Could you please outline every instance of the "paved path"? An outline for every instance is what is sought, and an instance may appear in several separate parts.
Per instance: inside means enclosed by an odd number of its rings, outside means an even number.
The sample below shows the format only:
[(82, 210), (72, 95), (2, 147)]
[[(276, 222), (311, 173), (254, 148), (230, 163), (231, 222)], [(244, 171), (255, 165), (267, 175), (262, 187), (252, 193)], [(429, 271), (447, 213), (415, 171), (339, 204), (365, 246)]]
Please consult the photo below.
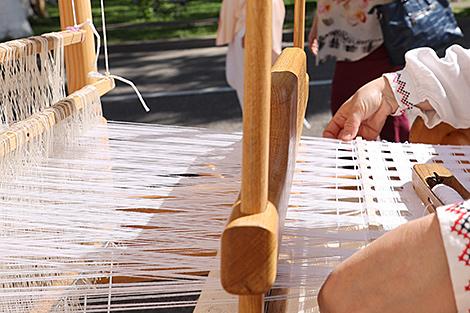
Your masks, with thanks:
[[(110, 47), (111, 59), (110, 58), (111, 69), (114, 74), (121, 75), (135, 82), (144, 95), (151, 109), (151, 113), (145, 113), (130, 88), (119, 83), (117, 88), (109, 95), (103, 98), (104, 111), (107, 119), (203, 127), (229, 131), (241, 129), (241, 111), (234, 91), (227, 86), (225, 79), (225, 47), (214, 47), (214, 39), (208, 39), (164, 41), (160, 42), (130, 44)], [(329, 103), (330, 83), (334, 66), (332, 62), (316, 67), (310, 53), (308, 53), (308, 69), (311, 80), (307, 117), (313, 128), (305, 130), (305, 134), (319, 135), (330, 118)], [(459, 21), (464, 32), (470, 34), (470, 19)], [(290, 34), (285, 34), (285, 45), (289, 46)], [(469, 48), (470, 36), (467, 36), (463, 44)]]

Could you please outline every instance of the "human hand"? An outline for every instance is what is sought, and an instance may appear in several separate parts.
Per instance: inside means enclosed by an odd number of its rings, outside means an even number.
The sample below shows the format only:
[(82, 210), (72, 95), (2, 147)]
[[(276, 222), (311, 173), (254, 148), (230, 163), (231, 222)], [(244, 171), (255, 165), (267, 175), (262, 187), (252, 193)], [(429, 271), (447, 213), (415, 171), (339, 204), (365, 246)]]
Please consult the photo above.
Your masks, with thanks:
[(439, 228), (439, 224), (436, 216), (433, 214), (404, 225), (382, 236), (367, 247), (356, 253), (336, 268), (330, 275), (322, 287), (318, 299), (319, 306), (322, 313), (401, 313), (405, 312), (422, 313), (456, 313), (457, 309), (454, 298), (447, 261)]
[(368, 140), (373, 140), (377, 138), (384, 125), (387, 116), (395, 112), (398, 106), (390, 86), (386, 78), (382, 77), (370, 82), (362, 87), (349, 99), (343, 104), (326, 127), (322, 136), (329, 138), (335, 138), (347, 141), (352, 140), (358, 135)]
[(318, 18), (317, 14), (314, 14), (314, 18), (312, 24), (308, 37), (308, 46), (312, 53), (316, 56), (318, 55), (318, 48), (319, 50), (318, 41)]

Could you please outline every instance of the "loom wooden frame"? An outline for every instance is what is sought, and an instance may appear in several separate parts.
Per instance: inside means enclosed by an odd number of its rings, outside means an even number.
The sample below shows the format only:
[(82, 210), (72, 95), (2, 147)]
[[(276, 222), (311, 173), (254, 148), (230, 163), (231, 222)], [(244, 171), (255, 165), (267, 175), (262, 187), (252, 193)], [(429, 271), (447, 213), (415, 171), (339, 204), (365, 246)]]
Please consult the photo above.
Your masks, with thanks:
[[(83, 109), (85, 105), (82, 98), (75, 92), (87, 86), (93, 86), (101, 97), (115, 88), (114, 79), (105, 76), (99, 77), (88, 75), (97, 70), (95, 63), (96, 56), (92, 28), (87, 24), (80, 30), (67, 30), (68, 27), (74, 26), (74, 19), (70, 0), (58, 0), (62, 31), (53, 35), (63, 37), (65, 49), (65, 63), (69, 96), (46, 109), (12, 125), (6, 130), (0, 133), (0, 157), (4, 156), (43, 133), (54, 125), (70, 116), (79, 110)], [(80, 24), (92, 19), (91, 4), (90, 0), (81, 0), (75, 2), (75, 10), (77, 17), (77, 23)], [(36, 305), (30, 312), (46, 313), (57, 303), (52, 300), (44, 300)], [(27, 53), (36, 54), (41, 51), (41, 46), (37, 45)], [(0, 63), (5, 62), (6, 51), (0, 49)], [(17, 140), (21, 134), (26, 134), (26, 138), (22, 137), (21, 141)], [(54, 39), (46, 37), (50, 43)], [(19, 52), (13, 55), (19, 57)]]
[[(73, 15), (71, 7), (71, 2), (67, 0), (59, 0), (59, 5), (62, 31), (53, 35), (63, 37), (65, 49), (65, 63), (67, 76), (69, 96), (41, 112), (35, 114), (27, 119), (18, 122), (12, 125), (5, 131), (0, 134), (0, 157), (2, 157), (18, 148), (22, 144), (26, 143), (69, 116), (78, 110), (81, 110), (84, 106), (83, 99), (73, 92), (75, 92), (88, 85), (94, 86), (101, 97), (114, 88), (114, 80), (104, 76), (100, 78), (96, 78), (89, 75), (90, 72), (96, 71), (95, 62), (96, 57), (95, 53), (93, 33), (89, 25), (84, 26), (83, 30), (67, 30), (68, 27), (74, 26)], [(76, 5), (77, 23), (83, 23), (88, 20), (91, 20), (91, 5), (90, 0), (79, 1)], [(36, 54), (42, 50), (39, 44), (26, 52)], [(6, 51), (0, 49), (0, 63), (5, 61)], [(20, 135), (26, 133), (26, 138), (20, 141), (18, 139)], [(52, 37), (44, 36), (48, 41), (52, 42)], [(45, 119), (49, 122), (46, 124), (42, 123)], [(19, 52), (12, 55), (19, 57)], [(13, 48), (19, 51), (19, 48)]]
[[(271, 0), (247, 0), (247, 29), (245, 40), (245, 87), (243, 133), (242, 186), (239, 200), (235, 204), (230, 218), (221, 238), (221, 263), (220, 278), (224, 289), (230, 293), (239, 295), (238, 311), (245, 313), (264, 313), (264, 295), (271, 289), (276, 276), (281, 222), (285, 214), (294, 171), (296, 150), (299, 143), (308, 96), (308, 76), (306, 70), (306, 56), (304, 50), (304, 34), (305, 0), (295, 0), (295, 15), (294, 48), (285, 49), (271, 69), (271, 36), (261, 36), (261, 34), (271, 34)], [(281, 312), (286, 303), (277, 302), (270, 305), (269, 312)]]
[[(239, 296), (238, 313), (264, 313), (264, 296), (272, 286), (276, 277), (280, 221), (285, 211), (294, 168), (296, 150), (300, 137), (307, 99), (308, 83), (304, 50), (304, 30), (305, 4), (303, 0), (295, 0), (295, 11), (294, 44), (299, 51), (284, 50), (269, 76), (268, 52), (271, 52), (271, 44), (263, 34), (271, 34), (271, 0), (247, 0), (247, 29), (245, 37), (245, 88), (244, 109), (242, 183), (240, 199), (235, 203), (232, 214), (222, 236), (221, 249), (221, 282), (226, 291)], [(443, 143), (456, 143), (454, 138), (458, 137), (457, 144), (468, 144), (470, 140), (470, 133), (442, 125), (432, 130), (421, 127), (419, 118), (412, 127), (412, 139), (416, 142), (423, 142), (432, 136), (453, 141)], [(283, 312), (288, 306), (284, 303), (276, 302), (268, 306), (269, 312)], [(288, 289), (278, 292), (288, 294)]]
[[(294, 169), (296, 149), (299, 143), (308, 95), (308, 80), (304, 47), (305, 1), (295, 0), (295, 16), (294, 47), (284, 50), (275, 65), (271, 67), (271, 49), (270, 36), (259, 36), (271, 32), (271, 0), (248, 0), (247, 11), (245, 94), (242, 181), (240, 200), (235, 203), (231, 217), (222, 237), (222, 251), (221, 280), (227, 291), (240, 295), (239, 312), (248, 313), (260, 313), (264, 311), (264, 294), (270, 290), (276, 276), (280, 221), (285, 213)], [(68, 85), (70, 96), (40, 114), (46, 114), (51, 126), (84, 106), (80, 98), (72, 93), (88, 85), (94, 85), (102, 96), (114, 87), (114, 80), (107, 78), (95, 79), (88, 74), (96, 70), (93, 35), (89, 25), (79, 32), (65, 31), (57, 34), (64, 37)], [(0, 147), (1, 157), (17, 148), (19, 143), (14, 139), (15, 133), (27, 131), (32, 138), (45, 130), (34, 116), (12, 126), (10, 130), (0, 134), (0, 142), (8, 142)], [(59, 0), (61, 27), (65, 29), (74, 24), (70, 0)], [(91, 19), (91, 5), (89, 0), (76, 1), (77, 24)], [(269, 312), (284, 312), (287, 303), (279, 301), (269, 305)], [(49, 306), (45, 304), (39, 311), (45, 312)], [(0, 61), (5, 56), (0, 50)], [(289, 293), (287, 289), (279, 293)]]

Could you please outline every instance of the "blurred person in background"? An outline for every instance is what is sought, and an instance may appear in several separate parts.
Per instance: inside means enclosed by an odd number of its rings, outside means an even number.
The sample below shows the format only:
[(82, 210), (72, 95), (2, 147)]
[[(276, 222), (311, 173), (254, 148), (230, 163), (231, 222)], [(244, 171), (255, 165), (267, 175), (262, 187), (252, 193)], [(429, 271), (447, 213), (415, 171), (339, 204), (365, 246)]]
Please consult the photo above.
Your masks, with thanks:
[[(218, 28), (216, 41), (216, 45), (228, 45), (226, 60), (226, 78), (229, 85), (236, 90), (240, 105), (243, 109), (244, 85), (244, 40), (246, 25), (246, 0), (223, 0), (222, 6), (220, 11)], [(285, 8), (283, 0), (273, 0), (272, 5), (272, 37), (273, 41), (272, 54), (272, 63), (274, 63), (282, 50), (282, 33), (285, 14)]]
[[(391, 64), (387, 51), (383, 44), (383, 38), (380, 23), (376, 14), (369, 14), (370, 10), (377, 5), (391, 1), (389, 0), (319, 0), (308, 39), (310, 49), (317, 59), (317, 63), (333, 58), (337, 61), (333, 78), (331, 98), (331, 111), (333, 116), (342, 104), (356, 92), (359, 87), (372, 80), (379, 77), (384, 73), (395, 71), (401, 68)], [(403, 142), (408, 140), (410, 126), (406, 115), (388, 117), (380, 134), (380, 139), (392, 142)]]

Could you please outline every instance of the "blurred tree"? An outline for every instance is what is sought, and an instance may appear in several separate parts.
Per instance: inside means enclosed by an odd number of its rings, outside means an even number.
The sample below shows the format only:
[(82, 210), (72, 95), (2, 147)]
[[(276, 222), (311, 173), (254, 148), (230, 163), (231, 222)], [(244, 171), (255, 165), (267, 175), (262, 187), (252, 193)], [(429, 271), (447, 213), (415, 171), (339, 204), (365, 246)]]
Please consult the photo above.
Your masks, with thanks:
[[(155, 16), (156, 13), (167, 14), (174, 14), (178, 15), (178, 10), (184, 7), (189, 0), (133, 0), (140, 8), (142, 15), (145, 19), (150, 19)], [(167, 4), (165, 11), (162, 5), (163, 3)], [(168, 8), (168, 3), (170, 5)]]
[(27, 18), (31, 8), (29, 0), (24, 1), (12, 0), (0, 0), (0, 38), (18, 38), (27, 36), (32, 34), (32, 30)]
[(156, 2), (159, 2), (159, 0), (136, 0), (136, 1), (139, 6), (144, 18), (147, 19), (151, 19), (154, 15)]

